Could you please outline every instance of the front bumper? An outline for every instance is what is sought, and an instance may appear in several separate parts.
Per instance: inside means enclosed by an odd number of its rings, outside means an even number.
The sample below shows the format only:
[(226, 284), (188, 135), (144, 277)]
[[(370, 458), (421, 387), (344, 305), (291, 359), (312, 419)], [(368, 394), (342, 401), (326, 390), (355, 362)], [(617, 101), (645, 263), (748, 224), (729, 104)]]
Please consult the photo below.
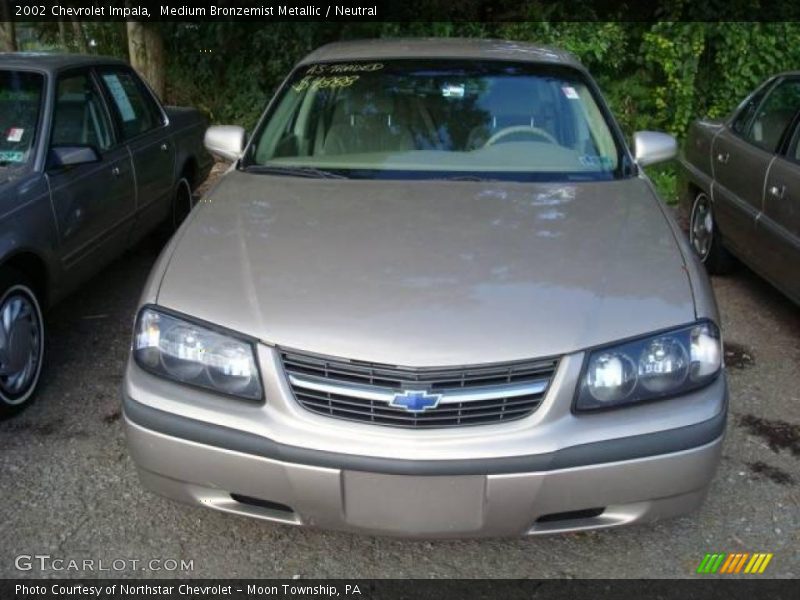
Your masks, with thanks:
[[(150, 378), (130, 365), (123, 394), (127, 442), (145, 487), (179, 501), (273, 521), (331, 529), (422, 538), (512, 536), (593, 529), (654, 520), (690, 512), (701, 504), (719, 460), (727, 412), (727, 390), (724, 377), (689, 398), (675, 399), (670, 411), (684, 404), (687, 413), (704, 406), (712, 415), (700, 421), (632, 435), (590, 441), (571, 436), (572, 445), (552, 444), (550, 450), (510, 456), (492, 454), (495, 428), (459, 430), (452, 439), (433, 432), (402, 432), (370, 425), (350, 431), (350, 435), (385, 435), (384, 447), (374, 453), (353, 452), (343, 437), (340, 447), (314, 448), (330, 431), (324, 429), (301, 445), (295, 436), (286, 440), (231, 426), (232, 420), (196, 419), (197, 411), (179, 415), (167, 399), (159, 406), (153, 392), (184, 388)], [(559, 413), (559, 387), (530, 421), (546, 433), (551, 418), (563, 432), (567, 426), (596, 428), (607, 416), (571, 423), (569, 414)], [(410, 435), (429, 456), (391, 457), (391, 445), (403, 447)], [(459, 447), (471, 438), (474, 454), (448, 454), (447, 447)], [(663, 410), (664, 402), (654, 406), (628, 409), (645, 415)], [(327, 425), (329, 419), (313, 417), (311, 423)], [(273, 410), (282, 399), (274, 395)], [(519, 423), (508, 434), (527, 426)], [(195, 398), (202, 408), (206, 400)]]

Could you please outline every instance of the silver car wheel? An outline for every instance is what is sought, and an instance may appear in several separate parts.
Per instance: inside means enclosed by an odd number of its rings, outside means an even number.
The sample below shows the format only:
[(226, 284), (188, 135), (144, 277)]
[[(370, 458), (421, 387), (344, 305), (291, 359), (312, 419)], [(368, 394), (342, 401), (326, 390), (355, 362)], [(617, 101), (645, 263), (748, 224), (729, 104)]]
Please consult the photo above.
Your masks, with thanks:
[(26, 401), (34, 389), (41, 370), (43, 350), (43, 329), (41, 312), (33, 292), (25, 286), (18, 285), (10, 288), (0, 302), (0, 400), (7, 405), (18, 405)]
[(708, 258), (711, 248), (713, 240), (714, 226), (711, 204), (706, 194), (702, 193), (695, 198), (690, 219), (690, 240), (691, 244), (701, 260), (704, 261)]

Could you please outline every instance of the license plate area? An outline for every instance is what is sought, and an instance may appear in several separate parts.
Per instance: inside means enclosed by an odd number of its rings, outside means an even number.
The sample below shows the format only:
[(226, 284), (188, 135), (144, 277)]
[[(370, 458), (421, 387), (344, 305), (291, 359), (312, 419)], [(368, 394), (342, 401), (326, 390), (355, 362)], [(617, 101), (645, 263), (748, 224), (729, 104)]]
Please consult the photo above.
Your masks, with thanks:
[(345, 516), (350, 525), (361, 528), (402, 532), (408, 535), (467, 532), (479, 530), (483, 526), (486, 488), (486, 476), (423, 477), (379, 474), (350, 471), (345, 471), (342, 475), (343, 481)]

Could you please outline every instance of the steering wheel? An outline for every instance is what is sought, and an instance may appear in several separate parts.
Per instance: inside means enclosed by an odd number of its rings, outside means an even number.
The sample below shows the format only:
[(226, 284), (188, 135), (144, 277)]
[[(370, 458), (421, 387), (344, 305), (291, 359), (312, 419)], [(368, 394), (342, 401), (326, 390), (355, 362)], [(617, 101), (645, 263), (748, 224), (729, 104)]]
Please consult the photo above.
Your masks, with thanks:
[(494, 134), (485, 142), (484, 147), (488, 147), (493, 145), (503, 138), (518, 133), (526, 133), (546, 140), (547, 142), (558, 145), (558, 141), (546, 130), (538, 127), (522, 125), (517, 125), (504, 128)]

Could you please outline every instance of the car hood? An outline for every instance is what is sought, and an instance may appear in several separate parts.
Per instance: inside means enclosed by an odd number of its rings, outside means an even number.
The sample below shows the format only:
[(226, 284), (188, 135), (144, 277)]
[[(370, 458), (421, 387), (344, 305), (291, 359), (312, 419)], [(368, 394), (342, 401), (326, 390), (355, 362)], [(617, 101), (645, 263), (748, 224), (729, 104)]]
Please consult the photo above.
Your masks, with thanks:
[(585, 183), (525, 183), (424, 181), (335, 180), (269, 176), (232, 171), (203, 200), (184, 229), (158, 291), (158, 304), (280, 346), (339, 357), (406, 366), (445, 366), (506, 361), (562, 354), (693, 321), (695, 314), (690, 282), (673, 231), (648, 184), (640, 179)]

